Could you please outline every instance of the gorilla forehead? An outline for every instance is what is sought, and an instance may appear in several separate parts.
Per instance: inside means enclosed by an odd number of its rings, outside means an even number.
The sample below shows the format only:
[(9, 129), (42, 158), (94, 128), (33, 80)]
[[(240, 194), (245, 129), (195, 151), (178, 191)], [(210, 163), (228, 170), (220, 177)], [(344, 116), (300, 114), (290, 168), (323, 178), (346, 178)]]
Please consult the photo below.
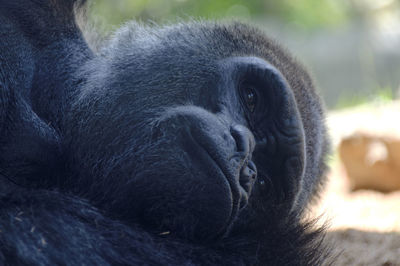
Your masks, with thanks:
[[(239, 23), (229, 24), (218, 24), (210, 22), (196, 22), (160, 27), (154, 27), (136, 24), (132, 22), (127, 24), (116, 32), (100, 52), (101, 56), (87, 64), (85, 73), (91, 73), (97, 77), (90, 80), (98, 81), (98, 84), (89, 84), (81, 91), (81, 96), (106, 93), (109, 100), (101, 103), (113, 105), (117, 102), (126, 105), (145, 104), (143, 110), (157, 110), (153, 107), (198, 103), (199, 98), (203, 95), (215, 95), (223, 73), (219, 63), (226, 58), (233, 57), (252, 56), (261, 58), (273, 65), (282, 72), (290, 73), (289, 69), (293, 69), (291, 60), (281, 48), (265, 36), (261, 31), (250, 26)], [(292, 87), (302, 82), (288, 80)], [(278, 56), (287, 60), (277, 60)], [(147, 99), (144, 104), (143, 98)]]
[[(111, 59), (112, 66), (124, 69), (121, 74), (136, 84), (141, 81), (145, 81), (147, 86), (157, 82), (174, 82), (183, 81), (188, 82), (201, 79), (206, 80), (211, 76), (217, 75), (219, 60), (235, 56), (258, 56), (276, 66), (274, 53), (282, 54), (278, 47), (271, 43), (271, 40), (267, 39), (261, 31), (240, 23), (226, 25), (207, 22), (191, 22), (193, 23), (161, 27), (152, 27), (139, 25), (135, 23), (129, 23), (114, 34), (119, 38), (111, 38), (110, 43), (102, 52), (106, 57)], [(157, 72), (169, 77), (158, 79)]]
[[(138, 58), (144, 58), (153, 55), (158, 55), (165, 59), (170, 58), (177, 59), (177, 56), (188, 57), (196, 55), (197, 60), (199, 55), (208, 58), (212, 57), (217, 60), (226, 57), (230, 56), (234, 53), (255, 53), (260, 49), (259, 45), (270, 46), (264, 34), (260, 31), (248, 25), (238, 23), (230, 24), (226, 24), (207, 22), (195, 22), (159, 27), (153, 27), (132, 22), (127, 24), (116, 32), (111, 39), (109, 56), (115, 48), (123, 50), (125, 55), (134, 55)], [(118, 36), (118, 39), (113, 37)]]

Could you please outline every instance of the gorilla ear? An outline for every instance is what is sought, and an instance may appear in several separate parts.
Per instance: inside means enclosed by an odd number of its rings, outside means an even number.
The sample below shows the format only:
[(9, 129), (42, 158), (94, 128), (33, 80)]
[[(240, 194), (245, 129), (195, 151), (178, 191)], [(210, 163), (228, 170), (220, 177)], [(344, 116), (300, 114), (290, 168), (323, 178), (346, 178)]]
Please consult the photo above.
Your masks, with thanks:
[[(233, 57), (221, 61), (220, 65), (223, 71), (224, 79), (223, 83), (226, 88), (237, 88), (233, 91), (240, 96), (242, 87), (251, 86), (257, 94), (257, 105), (254, 112), (250, 112), (244, 108), (246, 119), (252, 132), (256, 139), (256, 146), (253, 158), (258, 170), (259, 181), (264, 181), (265, 186), (273, 186), (267, 190), (276, 195), (267, 195), (273, 197), (277, 203), (287, 205), (281, 209), (291, 210), (294, 205), (302, 187), (304, 176), (306, 159), (305, 146), (305, 136), (303, 124), (298, 108), (295, 96), (289, 84), (281, 72), (274, 66), (268, 62), (258, 57)], [(242, 99), (241, 104), (245, 105)]]

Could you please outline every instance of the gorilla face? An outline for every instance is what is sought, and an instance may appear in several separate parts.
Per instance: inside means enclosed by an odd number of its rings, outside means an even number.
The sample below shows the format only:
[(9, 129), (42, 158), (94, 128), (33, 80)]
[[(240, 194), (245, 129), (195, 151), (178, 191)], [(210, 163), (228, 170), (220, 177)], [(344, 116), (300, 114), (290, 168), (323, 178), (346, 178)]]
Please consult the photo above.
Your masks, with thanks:
[[(258, 204), (263, 198), (262, 209), (271, 211), (271, 216), (287, 216), (295, 205), (300, 203), (301, 186), (305, 175), (306, 154), (304, 126), (291, 85), (273, 63), (274, 59), (269, 47), (264, 47), (265, 37), (257, 32), (252, 39), (241, 36), (241, 29), (230, 29), (210, 24), (185, 26), (171, 28), (147, 29), (129, 25), (119, 31), (97, 58), (81, 68), (82, 89), (67, 118), (65, 133), (75, 180), (67, 179), (63, 187), (70, 185), (78, 193), (90, 195), (90, 200), (118, 218), (140, 224), (150, 230), (160, 233), (167, 231), (172, 235), (197, 241), (207, 241), (226, 235), (242, 210)], [(224, 50), (219, 50), (220, 45), (215, 43), (215, 35), (219, 36), (219, 42), (226, 42)], [(260, 195), (253, 203), (252, 191)], [(252, 43), (244, 47), (237, 44), (244, 41)], [(272, 213), (276, 206), (281, 206), (279, 213)]]

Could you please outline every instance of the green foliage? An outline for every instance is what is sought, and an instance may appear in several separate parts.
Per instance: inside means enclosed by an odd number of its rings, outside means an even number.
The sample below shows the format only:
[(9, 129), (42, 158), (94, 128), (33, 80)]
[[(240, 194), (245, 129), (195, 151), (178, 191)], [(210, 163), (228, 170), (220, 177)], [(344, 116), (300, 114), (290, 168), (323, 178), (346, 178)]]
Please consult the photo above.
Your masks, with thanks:
[(332, 26), (339, 25), (346, 21), (347, 21), (348, 15), (347, 9), (350, 7), (344, 1), (336, 0), (298, 0), (300, 1), (292, 0), (283, 0), (283, 5), (282, 16), (286, 17), (290, 21), (300, 24), (306, 28), (311, 28), (321, 26)]
[(359, 94), (348, 95), (344, 95), (340, 97), (334, 109), (342, 109), (361, 105), (372, 104), (377, 104), (386, 103), (391, 101), (394, 100), (393, 90), (389, 87), (383, 87), (385, 88), (380, 88), (375, 91), (374, 93), (370, 94), (369, 95), (364, 92)]
[(185, 18), (190, 17), (219, 18), (226, 17), (242, 19), (260, 19), (272, 17), (278, 18), (285, 22), (295, 24), (305, 28), (310, 28), (330, 26), (335, 26), (347, 21), (348, 15), (348, 1), (344, 0), (283, 0), (279, 1), (273, 0), (254, 0), (250, 1), (242, 0), (111, 0), (94, 0), (92, 12), (106, 19), (108, 23), (115, 25), (132, 18), (144, 20), (145, 21), (150, 20), (158, 22), (165, 20), (172, 20), (177, 17)]

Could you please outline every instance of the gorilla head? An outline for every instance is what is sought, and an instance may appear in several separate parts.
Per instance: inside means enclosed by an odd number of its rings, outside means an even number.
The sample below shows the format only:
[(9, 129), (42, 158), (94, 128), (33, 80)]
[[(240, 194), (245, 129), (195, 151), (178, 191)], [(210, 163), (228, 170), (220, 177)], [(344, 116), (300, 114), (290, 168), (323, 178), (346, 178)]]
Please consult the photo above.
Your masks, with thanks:
[[(122, 218), (138, 222), (161, 232), (166, 231), (191, 239), (214, 238), (225, 234), (235, 221), (239, 213), (252, 199), (252, 190), (262, 191), (263, 208), (270, 209), (272, 215), (287, 216), (296, 205), (295, 213), (303, 208), (308, 196), (302, 188), (305, 179), (312, 183), (316, 177), (311, 171), (321, 167), (321, 146), (314, 148), (322, 134), (320, 110), (316, 99), (311, 98), (303, 76), (290, 76), (298, 68), (283, 52), (260, 32), (241, 24), (230, 26), (202, 23), (192, 23), (158, 29), (129, 24), (117, 32), (97, 57), (89, 61), (79, 70), (80, 90), (67, 115), (65, 133), (74, 170), (72, 184), (79, 183), (75, 188), (83, 192), (90, 190), (89, 195), (96, 204)], [(306, 128), (302, 120), (302, 115), (313, 125)], [(282, 205), (277, 214), (272, 213), (276, 205)], [(307, 158), (307, 149), (314, 149)], [(306, 137), (311, 139), (307, 148)], [(317, 131), (317, 136), (310, 131)]]
[[(257, 29), (240, 23), (193, 22), (161, 27), (152, 27), (129, 23), (117, 31), (96, 52), (90, 49), (75, 21), (73, 6), (82, 5), (81, 1), (63, 0), (0, 0), (0, 34), (10, 36), (0, 48), (0, 59), (5, 58), (0, 84), (4, 93), (0, 95), (1, 140), (0, 172), (6, 179), (1, 179), (0, 202), (6, 216), (0, 216), (0, 243), (8, 243), (0, 252), (0, 261), (25, 264), (62, 264), (73, 257), (76, 264), (111, 264), (232, 265), (267, 264), (280, 265), (317, 263), (325, 255), (320, 249), (319, 231), (313, 232), (303, 221), (303, 214), (323, 183), (326, 167), (324, 161), (328, 148), (321, 103), (308, 74), (287, 52)], [(6, 217), (14, 213), (27, 213), (21, 229)], [(45, 253), (29, 252), (44, 236), (49, 247)], [(13, 61), (24, 67), (8, 69)]]

